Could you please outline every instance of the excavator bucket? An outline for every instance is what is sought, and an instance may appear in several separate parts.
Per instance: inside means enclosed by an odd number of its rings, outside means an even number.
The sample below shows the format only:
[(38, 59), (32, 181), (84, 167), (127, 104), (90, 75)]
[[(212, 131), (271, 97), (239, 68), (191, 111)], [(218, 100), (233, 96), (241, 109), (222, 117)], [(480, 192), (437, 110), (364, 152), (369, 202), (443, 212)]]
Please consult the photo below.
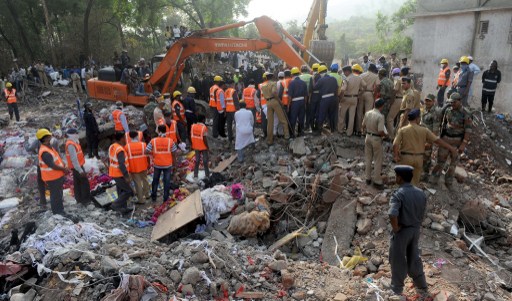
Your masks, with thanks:
[[(327, 40), (310, 40), (309, 51), (317, 58), (322, 62), (326, 63), (327, 66), (330, 66), (334, 58), (335, 48), (335, 42)], [(317, 61), (311, 57), (309, 59), (309, 65), (312, 65), (313, 63), (317, 63)]]

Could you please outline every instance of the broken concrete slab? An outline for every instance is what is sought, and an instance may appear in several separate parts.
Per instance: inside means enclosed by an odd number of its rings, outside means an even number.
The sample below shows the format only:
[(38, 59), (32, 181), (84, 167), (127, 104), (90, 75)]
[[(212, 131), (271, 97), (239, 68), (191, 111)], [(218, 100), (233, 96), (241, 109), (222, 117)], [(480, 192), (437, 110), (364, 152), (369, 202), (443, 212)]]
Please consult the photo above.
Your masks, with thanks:
[(321, 251), (324, 261), (331, 265), (339, 266), (339, 262), (336, 256), (335, 252), (337, 240), (338, 255), (344, 253), (344, 251), (349, 250), (354, 233), (357, 220), (357, 216), (355, 211), (357, 202), (357, 200), (338, 199), (333, 205), (329, 219), (322, 246)]
[(322, 197), (323, 202), (328, 203), (332, 203), (336, 201), (336, 200), (342, 192), (344, 187), (348, 182), (349, 181), (347, 177), (345, 175), (337, 174), (332, 180), (330, 184), (329, 189), (325, 191)]
[(293, 154), (298, 156), (302, 156), (307, 155), (312, 152), (307, 147), (304, 140), (304, 137), (297, 137), (290, 142), (289, 147)]
[(211, 172), (217, 172), (219, 173), (223, 171), (233, 163), (237, 157), (237, 156), (238, 155), (234, 154), (229, 157), (229, 158), (222, 161), (218, 166), (214, 168)]

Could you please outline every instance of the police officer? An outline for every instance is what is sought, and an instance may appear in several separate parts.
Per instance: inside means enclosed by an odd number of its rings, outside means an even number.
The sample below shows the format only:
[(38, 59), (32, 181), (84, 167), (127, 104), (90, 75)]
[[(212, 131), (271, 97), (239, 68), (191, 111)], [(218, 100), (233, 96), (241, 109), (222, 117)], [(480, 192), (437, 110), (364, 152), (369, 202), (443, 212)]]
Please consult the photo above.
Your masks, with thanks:
[(416, 98), (412, 86), (412, 80), (408, 77), (402, 77), (402, 86), (403, 96), (400, 108), (400, 110), (402, 113), (400, 120), (399, 128), (401, 128), (407, 124), (407, 117), (409, 112), (413, 109), (419, 109), (421, 105), (419, 99)]
[[(441, 129), (442, 131), (441, 136), (443, 141), (452, 147), (457, 149), (459, 153), (463, 153), (469, 141), (469, 137), (472, 132), (472, 120), (470, 115), (463, 107), (461, 102), (462, 98), (459, 93), (453, 93), (450, 98), (452, 102), (452, 106), (447, 108), (442, 118)], [(437, 156), (437, 164), (432, 171), (433, 177), (433, 182), (437, 183), (445, 162), (450, 154), (446, 150), (439, 148)], [(448, 188), (452, 187), (454, 174), (457, 161), (456, 153), (452, 153), (449, 167), (445, 175), (445, 184)]]
[(321, 135), (322, 130), (325, 119), (329, 119), (329, 125), (331, 133), (335, 132), (336, 126), (335, 122), (336, 120), (336, 115), (338, 107), (338, 87), (337, 80), (333, 77), (327, 75), (327, 68), (324, 64), (318, 67), (318, 71), (321, 77), (314, 85), (314, 90), (319, 90), (320, 100), (320, 104), (317, 117), (317, 126), (316, 130), (315, 135)]
[(261, 88), (261, 95), (266, 99), (267, 103), (267, 145), (273, 145), (274, 127), (274, 112), (275, 112), (280, 123), (284, 124), (284, 131), (285, 139), (290, 139), (289, 128), (287, 118), (278, 97), (277, 89), (277, 85), (273, 78), (273, 73), (268, 72), (266, 76), (267, 81)]
[(391, 268), (391, 289), (396, 296), (400, 296), (403, 291), (405, 278), (408, 274), (412, 279), (417, 291), (422, 295), (428, 294), (428, 289), (419, 250), (419, 241), (421, 225), (424, 218), (426, 207), (426, 196), (422, 190), (411, 185), (411, 180), (413, 177), (413, 167), (406, 165), (398, 165), (394, 168), (396, 175), (396, 182), (401, 186), (391, 195), (390, 206), (388, 213), (392, 230), (389, 251), (389, 260)]
[[(425, 107), (421, 114), (421, 120), (420, 124), (428, 129), (438, 137), (440, 133), (440, 127), (441, 109), (435, 105), (435, 96), (432, 94), (428, 94), (424, 101), (425, 101)], [(428, 143), (425, 145), (425, 149), (423, 161), (423, 172), (422, 181), (427, 181), (431, 166), (432, 144)]]
[(435, 143), (451, 151), (456, 158), (457, 153), (456, 149), (435, 135), (428, 129), (419, 125), (420, 117), (420, 109), (413, 109), (408, 114), (409, 124), (398, 131), (393, 143), (394, 159), (399, 164), (411, 165), (414, 169), (414, 176), (412, 182), (415, 186), (419, 185), (421, 173), (423, 169), (423, 159), (426, 143)]
[(310, 115), (309, 124), (311, 128), (312, 132), (317, 130), (316, 124), (317, 126), (317, 121), (319, 110), (319, 106), (321, 98), (320, 97), (319, 90), (315, 88), (315, 84), (319, 81), (321, 77), (319, 73), (318, 74), (318, 69), (320, 65), (316, 63), (312, 65), (313, 73), (312, 88), (312, 92), (309, 109), (310, 113), (308, 114)]
[(347, 136), (351, 136), (353, 133), (354, 123), (358, 100), (359, 93), (362, 89), (362, 79), (358, 75), (353, 73), (351, 66), (346, 66), (342, 68), (344, 74), (346, 78), (343, 82), (341, 89), (341, 102), (339, 108), (338, 132), (343, 133), (346, 123), (346, 118), (347, 110), (349, 115), (348, 124), (346, 128), (346, 132)]
[(395, 96), (393, 101), (390, 103), (390, 107), (388, 115), (386, 119), (386, 127), (389, 133), (390, 138), (393, 139), (395, 135), (395, 119), (399, 113), (403, 97), (402, 82), (402, 77), (408, 76), (408, 68), (398, 69), (398, 73), (396, 67), (392, 72), (394, 83), (394, 92)]
[(381, 174), (383, 156), (382, 143), (382, 139), (388, 135), (385, 131), (385, 119), (382, 111), (386, 101), (380, 98), (375, 103), (375, 107), (366, 113), (362, 122), (362, 127), (363, 131), (366, 131), (365, 146), (365, 164), (366, 184), (370, 185), (372, 182), (372, 161), (374, 162), (373, 175), (373, 182), (374, 186), (380, 189), (383, 189)]
[(291, 137), (295, 136), (295, 126), (298, 122), (298, 136), (302, 136), (304, 132), (305, 103), (308, 96), (308, 88), (306, 83), (300, 77), (300, 70), (296, 67), (292, 67), (291, 72), (293, 78), (289, 85), (288, 89), (288, 93), (290, 100), (290, 107), (289, 116), (291, 131)]
[(306, 119), (305, 130), (309, 130), (311, 126), (310, 124), (310, 120), (313, 119), (311, 111), (311, 98), (313, 86), (313, 76), (309, 73), (309, 69), (307, 65), (303, 65), (301, 68), (301, 72), (300, 79), (306, 83), (308, 91), (308, 95), (305, 102), (306, 104)]
[(361, 132), (361, 128), (362, 120), (366, 112), (370, 111), (374, 105), (374, 94), (376, 86), (379, 84), (379, 78), (377, 74), (377, 69), (374, 64), (370, 64), (368, 71), (361, 74), (362, 84), (362, 88), (363, 90), (358, 102), (357, 111), (356, 131), (360, 136)]

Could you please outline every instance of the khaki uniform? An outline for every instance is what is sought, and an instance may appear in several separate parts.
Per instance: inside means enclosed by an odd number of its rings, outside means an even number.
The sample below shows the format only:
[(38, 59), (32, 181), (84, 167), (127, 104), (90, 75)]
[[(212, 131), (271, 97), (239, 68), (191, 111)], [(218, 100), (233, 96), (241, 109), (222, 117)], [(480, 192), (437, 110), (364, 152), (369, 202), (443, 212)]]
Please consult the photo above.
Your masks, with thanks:
[(400, 111), (404, 111), (400, 117), (400, 121), (399, 128), (401, 128), (408, 124), (407, 117), (407, 113), (413, 109), (420, 109), (421, 105), (419, 97), (417, 96), (412, 88), (409, 89), (403, 92), (403, 96), (400, 108)]
[(425, 143), (432, 143), (439, 138), (430, 131), (430, 130), (414, 123), (412, 123), (400, 129), (399, 129), (393, 143), (393, 146), (399, 145), (400, 159), (399, 164), (409, 165), (414, 167), (412, 183), (417, 186), (419, 184), (421, 173), (423, 169), (423, 157), (425, 150)]
[(395, 58), (396, 59), (391, 59), (390, 66), (390, 68), (391, 70), (387, 70), (390, 72), (391, 75), (391, 71), (393, 70), (391, 69), (397, 68), (401, 68), (401, 61), (399, 59)]
[[(442, 125), (445, 129), (442, 135), (442, 139), (447, 143), (454, 147), (459, 148), (463, 141), (465, 133), (472, 133), (472, 119), (470, 114), (462, 107), (456, 110), (450, 107), (451, 108), (447, 108), (442, 121)], [(457, 158), (453, 158), (449, 150), (439, 147), (437, 157), (437, 163), (432, 172), (434, 179), (438, 179), (445, 163), (450, 156), (450, 164), (445, 175), (445, 184), (449, 185), (453, 182), (453, 178), (457, 161)]]
[(46, 87), (50, 86), (47, 75), (46, 74), (44, 70), (44, 64), (37, 64), (36, 67), (36, 69), (38, 73), (39, 77), (41, 81), (41, 84)]
[(346, 132), (347, 136), (351, 136), (353, 133), (354, 122), (359, 94), (363, 87), (361, 77), (353, 74), (351, 74), (343, 82), (341, 90), (344, 94), (339, 107), (338, 131), (342, 133), (345, 127), (346, 116), (347, 110), (349, 114), (347, 130)]
[[(379, 133), (385, 129), (385, 121), (384, 116), (378, 109), (374, 108), (366, 113), (362, 122), (362, 128), (366, 130), (365, 147), (365, 170), (366, 180), (372, 180), (376, 184), (382, 184), (381, 171), (383, 158), (382, 139)], [(374, 161), (373, 178), (372, 175), (372, 161)]]
[(82, 93), (83, 92), (82, 87), (80, 80), (80, 75), (77, 75), (79, 74), (75, 72), (71, 74), (72, 85), (73, 87), (74, 93), (78, 93), (78, 92)]
[(374, 105), (374, 97), (373, 93), (374, 89), (380, 82), (378, 75), (372, 72), (368, 71), (359, 76), (362, 80), (362, 93), (359, 99), (357, 107), (356, 127), (356, 132), (361, 132), (361, 127), (363, 118), (366, 112), (370, 111)]
[(269, 81), (262, 86), (261, 92), (263, 96), (267, 101), (267, 144), (273, 144), (273, 140), (274, 116), (274, 112), (275, 112), (280, 123), (284, 125), (283, 127), (285, 139), (289, 139), (290, 135), (289, 132), (289, 128), (287, 118), (279, 101), (276, 97), (273, 96), (277, 94), (277, 83), (273, 81)]
[(394, 82), (394, 89), (395, 95), (394, 99), (391, 104), (389, 110), (386, 120), (386, 127), (390, 137), (392, 139), (394, 138), (395, 130), (394, 131), (395, 128), (394, 121), (400, 110), (401, 103), (403, 98), (403, 93), (401, 83), (401, 78), (400, 78)]
[[(436, 136), (439, 135), (440, 129), (440, 119), (441, 109), (434, 105), (429, 109), (423, 110), (421, 117), (421, 121), (420, 125), (424, 126), (434, 133)], [(423, 166), (424, 176), (428, 176), (432, 163), (431, 157), (432, 153), (432, 144), (427, 143), (425, 146), (425, 150), (423, 162)]]

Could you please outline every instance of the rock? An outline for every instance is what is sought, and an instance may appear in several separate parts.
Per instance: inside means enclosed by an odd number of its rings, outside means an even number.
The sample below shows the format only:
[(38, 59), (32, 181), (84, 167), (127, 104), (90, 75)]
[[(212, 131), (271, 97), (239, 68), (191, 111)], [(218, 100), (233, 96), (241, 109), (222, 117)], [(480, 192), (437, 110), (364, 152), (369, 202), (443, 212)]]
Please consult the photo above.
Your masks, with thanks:
[(182, 281), (180, 281), (184, 284), (190, 284), (194, 285), (202, 279), (200, 275), (200, 272), (197, 267), (191, 267), (187, 269), (186, 269), (184, 273), (183, 274)]
[(368, 273), (368, 269), (363, 265), (359, 265), (355, 267), (353, 272), (353, 276), (358, 276), (363, 277), (367, 275)]
[(383, 262), (383, 261), (382, 257), (378, 256), (375, 256), (375, 255), (370, 258), (371, 263), (375, 265), (376, 266), (380, 266)]
[(346, 301), (348, 299), (346, 295), (342, 293), (337, 293), (335, 297), (334, 296), (334, 301)]
[(440, 223), (444, 221), (445, 221), (445, 217), (441, 214), (428, 213), (427, 215), (431, 220), (435, 222)]
[(383, 193), (381, 193), (376, 196), (376, 200), (377, 204), (382, 205), (388, 204), (389, 200), (388, 201), (387, 195), (384, 191)]
[(269, 268), (276, 272), (278, 272), (287, 268), (287, 262), (284, 260), (279, 260), (271, 262), (268, 266)]
[(177, 284), (181, 281), (181, 275), (178, 270), (172, 270), (170, 274), (170, 277), (176, 285)]
[(369, 218), (362, 218), (364, 219), (359, 219), (356, 224), (357, 229), (357, 233), (361, 235), (365, 235), (371, 230), (372, 222)]
[(362, 203), (363, 205), (367, 205), (371, 204), (373, 199), (371, 197), (365, 196), (364, 197), (360, 197), (358, 198), (358, 202)]
[(303, 156), (307, 154), (307, 148), (304, 139), (304, 137), (297, 137), (290, 142), (289, 147), (294, 155)]
[(440, 224), (436, 222), (433, 222), (431, 225), (431, 229), (439, 231), (444, 231), (444, 227)]
[(192, 256), (190, 260), (194, 263), (197, 264), (201, 264), (209, 262), (209, 259), (207, 254), (203, 251), (199, 251)]
[(287, 270), (283, 269), (282, 271), (281, 269), (281, 282), (283, 286), (285, 289), (289, 289), (294, 286), (295, 280), (294, 276), (289, 272)]
[(268, 177), (264, 177), (262, 181), (262, 184), (263, 188), (270, 188), (272, 185), (272, 179)]
[(370, 273), (374, 273), (377, 272), (378, 268), (370, 261), (368, 261), (366, 265), (367, 268)]
[(502, 264), (510, 271), (512, 271), (512, 260), (507, 260), (509, 261), (506, 261)]
[(312, 243), (313, 242), (313, 238), (309, 236), (301, 236), (297, 238), (297, 243), (299, 247), (299, 248), (303, 248), (308, 245)]
[(254, 181), (258, 181), (263, 178), (263, 174), (262, 170), (258, 170), (256, 171), (255, 171), (253, 175), (253, 179)]
[(468, 175), (464, 168), (459, 166), (458, 165), (455, 169), (455, 174), (454, 176), (457, 180), (460, 183), (464, 182), (464, 181), (468, 176)]
[(436, 294), (433, 300), (434, 301), (457, 301), (457, 297), (452, 293), (448, 291), (442, 290), (437, 294)]
[(487, 218), (488, 210), (484, 203), (478, 199), (476, 200), (471, 200), (466, 203), (463, 208), (460, 212), (460, 216), (464, 222), (464, 223), (468, 224), (478, 224), (483, 221)]
[(281, 187), (275, 187), (277, 188), (273, 189), (270, 195), (270, 199), (277, 202), (282, 203), (287, 203), (289, 198), (288, 194), (283, 191)]
[(318, 232), (320, 233), (324, 233), (326, 229), (327, 225), (327, 222), (318, 222), (317, 227)]
[(487, 291), (484, 295), (483, 300), (488, 301), (495, 301), (496, 299), (496, 298), (492, 293), (488, 292)]
[(296, 291), (298, 292), (294, 292), (291, 297), (296, 300), (305, 300), (307, 296), (307, 293), (304, 291)]
[(193, 288), (194, 287), (190, 284), (186, 284), (188, 285), (183, 285), (181, 289), (181, 291), (184, 295), (188, 296), (192, 296), (195, 295)]
[(314, 240), (318, 239), (318, 233), (316, 229), (314, 229), (310, 231), (309, 236)]
[(464, 254), (462, 250), (458, 248), (454, 248), (451, 252), (451, 255), (455, 258), (460, 258), (464, 256)]
[(329, 186), (329, 189), (324, 192), (322, 196), (322, 201), (326, 203), (331, 203), (335, 202), (338, 197), (342, 192), (348, 180), (345, 175), (337, 174), (332, 180)]
[(102, 269), (103, 273), (108, 275), (111, 274), (116, 273), (119, 268), (119, 266), (115, 260), (108, 256), (103, 256), (101, 262)]

